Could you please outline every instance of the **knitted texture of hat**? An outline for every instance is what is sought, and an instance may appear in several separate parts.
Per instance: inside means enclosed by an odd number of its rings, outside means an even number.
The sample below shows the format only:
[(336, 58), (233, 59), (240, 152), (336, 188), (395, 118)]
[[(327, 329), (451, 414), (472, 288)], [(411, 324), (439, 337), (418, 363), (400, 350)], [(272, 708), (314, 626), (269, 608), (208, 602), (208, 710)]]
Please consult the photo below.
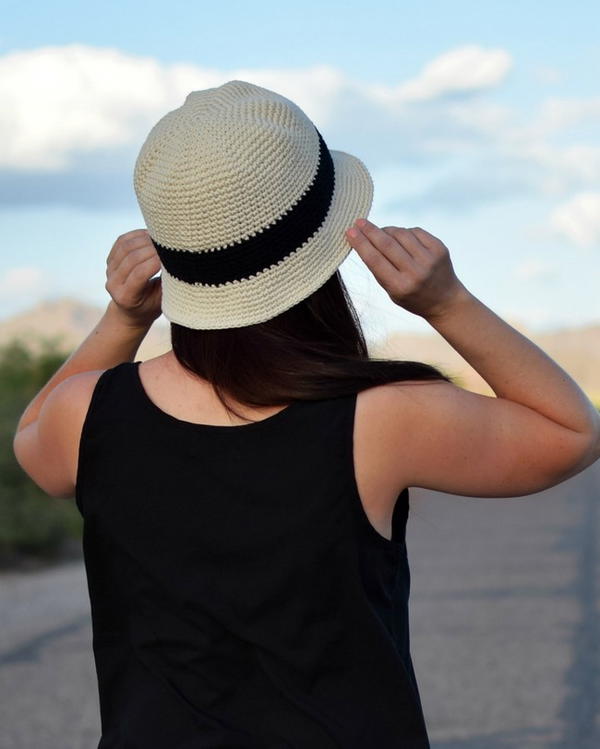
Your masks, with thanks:
[(138, 155), (134, 171), (134, 188), (149, 232), (162, 262), (162, 311), (170, 321), (196, 329), (238, 327), (262, 322), (284, 311), (314, 292), (332, 275), (351, 249), (344, 232), (357, 217), (369, 215), (374, 186), (368, 171), (360, 159), (340, 151), (330, 151), (314, 124), (297, 105), (279, 94), (247, 82), (235, 80), (214, 88), (190, 93), (182, 106), (166, 114), (151, 130)]

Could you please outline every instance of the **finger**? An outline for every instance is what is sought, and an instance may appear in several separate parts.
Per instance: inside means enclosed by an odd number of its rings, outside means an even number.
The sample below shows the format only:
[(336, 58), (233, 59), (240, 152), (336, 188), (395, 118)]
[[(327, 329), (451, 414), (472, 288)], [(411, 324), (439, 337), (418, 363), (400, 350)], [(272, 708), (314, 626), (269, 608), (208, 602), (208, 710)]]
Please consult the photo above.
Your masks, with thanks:
[(145, 237), (140, 236), (124, 240), (114, 246), (107, 258), (107, 266), (112, 262), (116, 266), (132, 251), (142, 247), (147, 247), (155, 249), (153, 244)]
[(144, 235), (149, 236), (149, 233), (147, 229), (143, 228), (144, 229), (139, 229), (133, 230), (126, 232), (122, 235), (120, 235), (119, 240), (123, 241), (139, 236)]
[(375, 248), (364, 237), (358, 236), (348, 238), (349, 243), (353, 246), (361, 258), (379, 281), (385, 279), (398, 272), (395, 266), (380, 252)]
[(160, 268), (160, 260), (154, 247), (144, 246), (120, 254), (120, 260), (118, 255), (107, 268), (107, 277), (111, 276), (115, 278), (118, 283), (123, 283), (134, 267), (139, 264), (143, 263), (150, 259), (154, 259)]
[(121, 246), (121, 244), (125, 243), (130, 240), (137, 237), (141, 237), (146, 236), (151, 242), (149, 232), (145, 229), (137, 229), (123, 234), (118, 237), (113, 244), (111, 251), (116, 249)]
[(355, 249), (377, 280), (388, 293), (393, 293), (398, 286), (398, 278), (402, 271), (397, 265), (391, 262), (385, 255), (372, 245), (370, 241), (357, 229), (358, 235), (355, 237), (348, 236), (348, 241)]
[(362, 241), (362, 246), (365, 246), (365, 242), (376, 250), (383, 254), (390, 263), (399, 269), (405, 268), (416, 270), (416, 264), (410, 254), (403, 246), (399, 244), (395, 238), (367, 220), (365, 224), (362, 228), (355, 226), (359, 231), (359, 235), (355, 241)]
[(410, 230), (431, 253), (436, 254), (440, 251), (446, 251), (447, 249), (443, 242), (436, 237), (420, 227), (412, 227)]
[[(137, 264), (125, 275), (112, 275), (106, 282), (105, 287), (113, 297), (117, 299), (120, 304), (126, 307), (138, 304), (140, 299), (146, 291), (147, 284), (152, 282), (152, 277), (160, 268), (160, 263), (157, 259), (151, 257)], [(161, 279), (155, 279), (157, 282)]]
[[(131, 263), (138, 262), (144, 255), (153, 254), (157, 255), (154, 245), (143, 238), (134, 238), (127, 241), (116, 249), (111, 258), (107, 260), (107, 274), (110, 266), (111, 272), (116, 272), (124, 262)], [(132, 260), (128, 260), (131, 256)]]
[(129, 284), (138, 287), (145, 282), (150, 280), (160, 268), (160, 261), (157, 256), (149, 257), (133, 266), (125, 279), (125, 285)]
[(146, 229), (139, 229), (131, 231), (119, 236), (113, 245), (107, 257), (107, 263), (112, 262), (115, 256), (120, 257), (123, 248), (132, 248), (132, 241), (136, 247), (141, 245), (139, 243), (144, 241), (149, 244), (151, 244), (150, 235)]
[(421, 263), (430, 260), (431, 256), (431, 252), (419, 239), (412, 229), (404, 228), (393, 226), (383, 227), (382, 230), (394, 237), (399, 244), (408, 252), (415, 261)]

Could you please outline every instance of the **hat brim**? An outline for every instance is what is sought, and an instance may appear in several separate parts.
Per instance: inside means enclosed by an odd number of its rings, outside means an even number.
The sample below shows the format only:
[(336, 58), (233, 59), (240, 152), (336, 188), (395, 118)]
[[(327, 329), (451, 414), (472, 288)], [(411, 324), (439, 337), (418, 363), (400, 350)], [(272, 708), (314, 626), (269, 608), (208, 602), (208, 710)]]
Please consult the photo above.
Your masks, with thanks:
[(169, 321), (194, 329), (216, 329), (240, 327), (263, 322), (287, 310), (313, 293), (331, 277), (352, 249), (344, 234), (359, 217), (368, 217), (373, 199), (373, 182), (369, 172), (361, 160), (351, 154), (330, 149), (335, 175), (335, 184), (330, 208), (321, 228), (301, 246), (277, 264), (247, 279), (232, 281), (220, 286), (189, 284), (173, 277), (161, 265), (162, 312)]

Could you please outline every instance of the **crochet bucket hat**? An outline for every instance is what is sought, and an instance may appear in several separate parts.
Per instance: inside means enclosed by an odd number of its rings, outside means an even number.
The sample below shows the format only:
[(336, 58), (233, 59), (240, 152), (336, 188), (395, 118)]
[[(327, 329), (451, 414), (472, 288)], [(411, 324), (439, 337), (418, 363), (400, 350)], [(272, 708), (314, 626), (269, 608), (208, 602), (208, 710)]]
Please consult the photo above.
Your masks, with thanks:
[(140, 150), (134, 169), (134, 189), (149, 233), (161, 262), (162, 312), (169, 321), (197, 330), (240, 327), (267, 321), (306, 298), (329, 279), (351, 250), (344, 233), (358, 217), (367, 217), (372, 204), (373, 183), (367, 168), (358, 158), (342, 151), (329, 150), (316, 126), (294, 102), (270, 90), (241, 80), (232, 80), (220, 86), (190, 93), (181, 107), (167, 113), (152, 128)]

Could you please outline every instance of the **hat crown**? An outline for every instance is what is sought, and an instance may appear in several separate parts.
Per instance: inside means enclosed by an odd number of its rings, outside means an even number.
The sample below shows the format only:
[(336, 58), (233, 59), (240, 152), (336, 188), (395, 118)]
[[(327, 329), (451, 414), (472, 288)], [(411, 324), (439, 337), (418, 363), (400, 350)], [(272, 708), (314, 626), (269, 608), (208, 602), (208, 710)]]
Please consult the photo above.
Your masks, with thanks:
[(191, 92), (180, 107), (164, 115), (151, 130), (139, 153), (134, 170), (134, 187), (148, 230), (155, 241), (166, 247), (199, 251), (230, 246), (251, 236), (277, 221), (298, 202), (309, 187), (317, 172), (319, 160), (319, 135), (313, 123), (299, 107), (284, 96), (245, 81), (234, 80), (214, 88)]
[(196, 329), (232, 328), (259, 323), (281, 313), (311, 294), (332, 275), (351, 249), (344, 232), (358, 216), (367, 216), (373, 197), (373, 182), (365, 165), (352, 154), (330, 150), (315, 125), (300, 107), (282, 95), (245, 81), (233, 80), (217, 87), (191, 92), (180, 107), (167, 113), (154, 125), (141, 148), (134, 169), (134, 188), (151, 238), (161, 263), (161, 307), (168, 321)]

